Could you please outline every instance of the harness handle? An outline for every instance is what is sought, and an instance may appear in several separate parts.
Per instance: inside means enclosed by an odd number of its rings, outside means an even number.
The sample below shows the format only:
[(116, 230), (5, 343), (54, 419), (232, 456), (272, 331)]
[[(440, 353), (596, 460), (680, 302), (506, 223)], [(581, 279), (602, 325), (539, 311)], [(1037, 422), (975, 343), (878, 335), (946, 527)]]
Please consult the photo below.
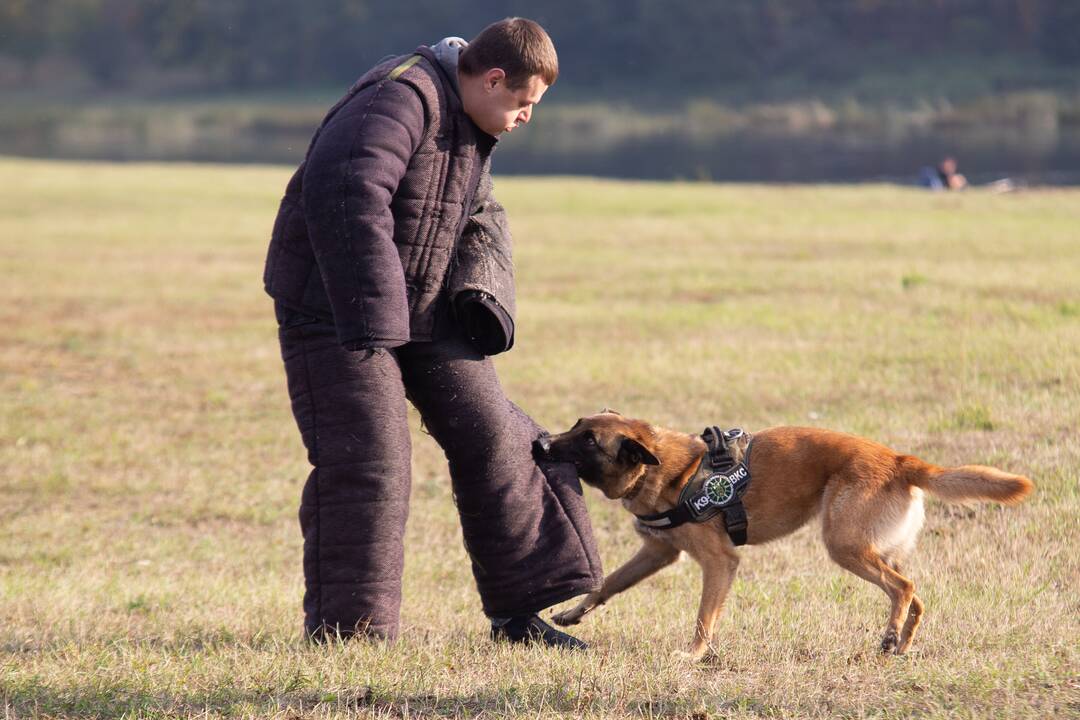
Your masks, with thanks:
[(710, 461), (714, 469), (725, 472), (735, 465), (734, 455), (731, 451), (732, 444), (743, 435), (743, 431), (737, 428), (726, 432), (715, 426), (709, 426), (702, 433), (701, 437), (706, 443), (710, 457)]

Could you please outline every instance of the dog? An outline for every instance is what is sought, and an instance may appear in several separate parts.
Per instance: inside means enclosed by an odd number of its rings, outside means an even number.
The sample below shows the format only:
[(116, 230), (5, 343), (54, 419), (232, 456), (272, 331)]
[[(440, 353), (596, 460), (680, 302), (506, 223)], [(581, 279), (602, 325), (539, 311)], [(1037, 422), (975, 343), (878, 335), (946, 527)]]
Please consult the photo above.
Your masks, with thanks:
[[(944, 469), (860, 437), (824, 429), (783, 426), (758, 431), (750, 440), (746, 465), (750, 476), (741, 498), (745, 521), (745, 543), (755, 546), (788, 535), (821, 513), (822, 536), (830, 557), (842, 567), (885, 591), (892, 604), (880, 648), (883, 653), (903, 654), (909, 650), (925, 609), (911, 580), (902, 574), (900, 563), (913, 549), (924, 519), (923, 496), (926, 491), (945, 501), (987, 500), (1005, 504), (1020, 503), (1035, 487), (1030, 479), (977, 464)], [(644, 541), (637, 553), (573, 608), (552, 616), (557, 625), (572, 625), (616, 595), (676, 561), (684, 551), (702, 567), (703, 584), (695, 631), (687, 654), (696, 661), (707, 653), (713, 629), (741, 560), (722, 516), (665, 529), (648, 523), (650, 517), (678, 508), (685, 488), (711, 453), (704, 437), (668, 430), (608, 410), (580, 420), (567, 432), (542, 437), (533, 444), (537, 458), (574, 463), (581, 479), (637, 516), (634, 527)]]

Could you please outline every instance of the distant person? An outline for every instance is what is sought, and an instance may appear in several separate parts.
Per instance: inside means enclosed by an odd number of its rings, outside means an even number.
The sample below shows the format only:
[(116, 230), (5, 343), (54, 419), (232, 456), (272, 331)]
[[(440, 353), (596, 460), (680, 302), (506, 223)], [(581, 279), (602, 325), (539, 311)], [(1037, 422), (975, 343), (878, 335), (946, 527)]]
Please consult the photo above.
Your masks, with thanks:
[(920, 185), (935, 190), (959, 190), (967, 187), (967, 181), (964, 175), (957, 172), (957, 161), (951, 156), (946, 156), (936, 168), (926, 166), (920, 172)]
[(455, 37), (382, 62), (360, 78), (324, 119), (286, 190), (273, 231), (264, 276), (265, 289), (273, 297), (292, 408), (312, 466), (300, 503), (303, 550), (305, 631), (312, 638), (363, 636), (392, 639), (398, 635), (411, 460), (407, 400), (419, 410), (424, 426), (447, 455), (452, 490), (479, 595), (494, 639), (575, 648), (585, 644), (539, 620), (538, 611), (599, 587), (602, 571), (574, 466), (535, 462), (531, 443), (545, 432), (505, 397), (489, 356), (510, 349), (514, 340), (514, 289), (509, 234), (504, 210), (491, 193), (490, 156), (499, 136), (529, 122), (536, 105), (558, 75), (557, 55), (547, 32), (529, 19), (511, 18), (490, 25), (469, 43)]

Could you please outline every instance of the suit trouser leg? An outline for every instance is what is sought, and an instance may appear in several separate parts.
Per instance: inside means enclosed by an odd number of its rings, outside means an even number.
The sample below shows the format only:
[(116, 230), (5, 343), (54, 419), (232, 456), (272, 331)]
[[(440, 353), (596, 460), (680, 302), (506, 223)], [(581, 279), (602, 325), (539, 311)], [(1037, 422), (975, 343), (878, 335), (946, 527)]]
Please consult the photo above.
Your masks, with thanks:
[(449, 463), (453, 491), (462, 524), (464, 540), (485, 612), (490, 616), (513, 616), (531, 613), (597, 588), (602, 580), (601, 566), (574, 466), (563, 464), (537, 465), (532, 456), (532, 442), (544, 431), (505, 397), (492, 363), (461, 337), (430, 343), (412, 343), (397, 350), (407, 395), (420, 412), (427, 428), (443, 448)]
[(411, 450), (404, 389), (396, 355), (390, 350), (369, 354), (347, 351), (339, 345), (334, 327), (321, 321), (281, 329), (280, 337), (293, 412), (313, 467), (303, 491), (299, 516), (304, 540), (305, 626), (309, 634), (338, 631), (344, 635), (359, 632), (392, 639), (398, 633), (404, 551), (403, 542), (410, 487)]

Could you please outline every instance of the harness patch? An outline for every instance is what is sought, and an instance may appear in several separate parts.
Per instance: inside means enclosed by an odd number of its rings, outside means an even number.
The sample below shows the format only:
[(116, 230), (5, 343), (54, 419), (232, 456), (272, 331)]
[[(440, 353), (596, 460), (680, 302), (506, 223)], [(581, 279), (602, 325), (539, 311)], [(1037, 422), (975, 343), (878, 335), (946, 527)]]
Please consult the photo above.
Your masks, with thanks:
[(714, 505), (723, 506), (731, 502), (735, 497), (737, 483), (749, 477), (749, 472), (745, 466), (741, 464), (729, 475), (716, 474), (709, 477), (705, 482), (704, 487), (707, 500)]

